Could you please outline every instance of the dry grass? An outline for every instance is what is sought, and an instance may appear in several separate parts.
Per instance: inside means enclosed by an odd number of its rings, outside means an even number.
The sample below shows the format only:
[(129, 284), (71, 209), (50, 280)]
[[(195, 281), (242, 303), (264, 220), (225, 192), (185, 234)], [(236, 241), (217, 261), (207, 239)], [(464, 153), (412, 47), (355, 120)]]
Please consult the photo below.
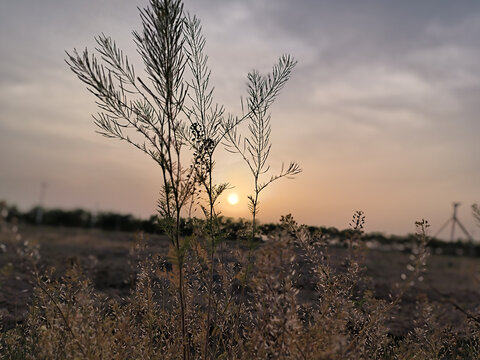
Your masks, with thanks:
[[(425, 237), (420, 223), (419, 246), (406, 270), (409, 275), (396, 286), (392, 286), (390, 300), (376, 299), (369, 288), (362, 262), (365, 252), (355, 234), (360, 234), (361, 228), (355, 229), (341, 267), (333, 267), (327, 239), (320, 233), (312, 234), (304, 227), (298, 225), (288, 216), (283, 219), (283, 230), (257, 249), (250, 252), (230, 247), (218, 252), (216, 259), (213, 292), (208, 289), (211, 266), (208, 245), (199, 234), (191, 238), (189, 249), (185, 256), (185, 279), (186, 325), (189, 354), (192, 359), (435, 359), (478, 358), (480, 354), (479, 341), (479, 325), (474, 314), (470, 314), (465, 334), (460, 336), (440, 320), (443, 310), (420, 295), (414, 314), (414, 329), (401, 339), (389, 335), (388, 321), (401, 304), (401, 298), (413, 282), (421, 278), (426, 258)], [(35, 284), (34, 296), (25, 322), (1, 335), (1, 353), (3, 359), (176, 359), (184, 357), (178, 293), (178, 268), (171, 253), (152, 255), (140, 240), (132, 250), (132, 258), (138, 259), (135, 285), (128, 297), (122, 300), (113, 300), (96, 291), (79, 266), (74, 264), (60, 279), (52, 275), (52, 271), (39, 275), (36, 269), (37, 248), (19, 241), (17, 232), (8, 231), (11, 236), (10, 249), (16, 244), (18, 253)], [(303, 302), (299, 294), (305, 284), (313, 284), (313, 301)], [(212, 305), (210, 326), (206, 328), (206, 305), (209, 300)], [(203, 343), (206, 331), (210, 332), (207, 354)], [(3, 231), (11, 230), (11, 225), (3, 223)]]

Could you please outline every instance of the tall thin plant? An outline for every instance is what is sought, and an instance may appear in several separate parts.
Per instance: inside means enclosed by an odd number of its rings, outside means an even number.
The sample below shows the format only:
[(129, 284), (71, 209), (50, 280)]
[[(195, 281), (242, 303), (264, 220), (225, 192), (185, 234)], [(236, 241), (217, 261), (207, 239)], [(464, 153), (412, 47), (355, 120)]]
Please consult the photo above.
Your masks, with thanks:
[[(215, 247), (218, 240), (216, 225), (217, 214), (215, 207), (219, 197), (228, 185), (224, 184), (215, 184), (213, 180), (214, 152), (230, 131), (266, 104), (271, 104), (288, 78), (292, 64), (283, 57), (269, 76), (271, 80), (263, 89), (249, 111), (241, 116), (226, 115), (223, 106), (213, 104), (213, 87), (209, 84), (210, 72), (207, 66), (207, 58), (203, 53), (205, 42), (198, 18), (184, 15), (182, 0), (150, 0), (149, 7), (140, 10), (142, 30), (132, 32), (138, 51), (144, 63), (148, 81), (136, 74), (133, 66), (111, 38), (103, 34), (96, 37), (96, 54), (92, 54), (86, 49), (80, 54), (75, 48), (72, 53), (67, 53), (66, 61), (70, 68), (95, 96), (100, 110), (93, 118), (101, 135), (126, 142), (148, 155), (159, 165), (162, 176), (162, 185), (158, 202), (160, 224), (171, 240), (173, 260), (178, 276), (177, 288), (183, 353), (183, 359), (189, 358), (191, 349), (186, 320), (186, 283), (183, 263), (190, 243), (180, 235), (180, 218), (184, 209), (198, 199), (198, 190), (203, 187), (207, 195), (207, 205), (201, 205), (206, 220), (208, 237), (210, 241), (210, 272), (204, 358), (208, 357), (209, 335), (214, 268)], [(190, 70), (192, 76), (186, 76), (185, 70)], [(256, 76), (254, 72), (249, 74), (249, 79)]]
[[(262, 101), (265, 95), (274, 84), (278, 83), (278, 88), (281, 88), (289, 78), (291, 72), (296, 64), (296, 62), (290, 55), (285, 55), (280, 58), (279, 62), (274, 68), (272, 74), (262, 75), (256, 71), (249, 73), (248, 78), (248, 97), (246, 103), (247, 116), (249, 121), (248, 126), (248, 135), (243, 137), (238, 131), (238, 127), (230, 125), (231, 130), (226, 132), (228, 141), (226, 142), (227, 150), (231, 152), (240, 154), (247, 165), (253, 177), (253, 194), (248, 196), (249, 201), (248, 205), (252, 218), (251, 241), (255, 240), (257, 215), (259, 211), (259, 205), (260, 193), (269, 185), (273, 182), (283, 177), (290, 178), (298, 174), (302, 171), (300, 167), (296, 162), (291, 162), (286, 168), (283, 164), (279, 173), (272, 175), (267, 180), (262, 180), (262, 177), (269, 172), (270, 168), (268, 161), (272, 145), (270, 140), (271, 128), (271, 116), (268, 110), (274, 101)], [(286, 76), (281, 77), (278, 75), (283, 72)], [(242, 107), (245, 113), (245, 107), (242, 101)]]
[(71, 69), (96, 97), (98, 106), (102, 111), (94, 118), (100, 134), (110, 138), (126, 141), (149, 156), (160, 166), (163, 183), (158, 202), (158, 208), (164, 230), (168, 235), (175, 250), (175, 261), (178, 268), (178, 295), (183, 346), (183, 358), (188, 358), (188, 344), (185, 316), (186, 312), (183, 265), (185, 245), (180, 236), (180, 219), (182, 208), (192, 196), (195, 184), (191, 174), (194, 170), (182, 167), (181, 156), (185, 143), (180, 133), (182, 121), (181, 117), (188, 88), (184, 80), (184, 75), (187, 59), (184, 52), (184, 24), (183, 5), (180, 0), (150, 0), (150, 7), (140, 10), (143, 29), (133, 33), (138, 50), (143, 60), (150, 83), (135, 75), (134, 68), (123, 53), (110, 38), (102, 34), (96, 38), (98, 46), (96, 50), (104, 64), (99, 63), (97, 56), (89, 54), (86, 48), (81, 56), (75, 49), (72, 54), (67, 53), (67, 61)]
[[(228, 183), (215, 184), (213, 177), (213, 170), (215, 165), (214, 154), (219, 145), (237, 126), (250, 117), (264, 105), (272, 103), (288, 79), (291, 71), (292, 59), (283, 56), (273, 68), (272, 73), (268, 75), (270, 82), (264, 86), (264, 90), (257, 98), (257, 102), (239, 117), (231, 114), (225, 115), (224, 107), (213, 102), (213, 93), (214, 89), (210, 82), (211, 71), (207, 64), (208, 58), (203, 52), (205, 44), (205, 39), (202, 34), (200, 21), (194, 16), (186, 16), (186, 53), (190, 60), (188, 64), (191, 71), (192, 77), (188, 87), (193, 91), (187, 95), (190, 102), (185, 108), (185, 113), (190, 125), (184, 128), (184, 137), (190, 144), (194, 151), (194, 162), (192, 166), (195, 171), (195, 181), (206, 194), (206, 205), (200, 205), (206, 221), (206, 232), (209, 242), (210, 264), (207, 297), (208, 295), (206, 329), (216, 328), (211, 319), (216, 317), (212, 313), (213, 287), (215, 267), (215, 256), (216, 246), (222, 238), (219, 226), (219, 214), (216, 209), (219, 197), (229, 187)], [(204, 357), (209, 358), (209, 329), (205, 332), (204, 351)], [(248, 78), (254, 77), (257, 72), (248, 73)]]

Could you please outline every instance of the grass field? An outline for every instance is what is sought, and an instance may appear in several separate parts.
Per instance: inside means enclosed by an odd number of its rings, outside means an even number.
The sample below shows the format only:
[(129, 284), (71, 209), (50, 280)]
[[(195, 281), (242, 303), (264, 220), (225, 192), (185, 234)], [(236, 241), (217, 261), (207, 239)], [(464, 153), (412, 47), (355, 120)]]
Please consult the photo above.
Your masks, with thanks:
[[(80, 264), (92, 281), (97, 291), (117, 300), (124, 298), (132, 291), (136, 272), (136, 260), (131, 251), (141, 236), (147, 244), (146, 252), (167, 255), (169, 242), (165, 236), (68, 228), (42, 227), (25, 226), (20, 228), (21, 240), (39, 245), (40, 259), (39, 268), (55, 267), (57, 276), (62, 275), (68, 267), (75, 263)], [(442, 306), (442, 320), (461, 332), (466, 318), (449, 303), (449, 299), (456, 303), (466, 310), (473, 312), (480, 297), (480, 259), (462, 256), (449, 256), (432, 254), (429, 259), (423, 282), (418, 282), (406, 292), (396, 313), (392, 314), (388, 322), (391, 335), (402, 336), (412, 329), (413, 314), (417, 299), (422, 294), (426, 294), (429, 300)], [(4, 269), (2, 277), (0, 296), (0, 311), (4, 330), (12, 327), (23, 320), (27, 312), (33, 289), (31, 274), (23, 270), (17, 254), (13, 253), (7, 248), (0, 256), (0, 268)], [(410, 254), (402, 251), (369, 249), (364, 252), (364, 266), (367, 281), (361, 286), (372, 289), (375, 297), (388, 300), (394, 284), (401, 281), (401, 275), (406, 272)], [(314, 283), (307, 280), (297, 282), (300, 303), (308, 303), (314, 301)], [(329, 247), (330, 259), (334, 268), (341, 270), (346, 254), (346, 249), (336, 246)], [(219, 257), (232, 260), (230, 253), (239, 246), (231, 241), (220, 246)], [(0, 243), (5, 243), (6, 234), (0, 234)], [(299, 261), (300, 273), (303, 264)]]

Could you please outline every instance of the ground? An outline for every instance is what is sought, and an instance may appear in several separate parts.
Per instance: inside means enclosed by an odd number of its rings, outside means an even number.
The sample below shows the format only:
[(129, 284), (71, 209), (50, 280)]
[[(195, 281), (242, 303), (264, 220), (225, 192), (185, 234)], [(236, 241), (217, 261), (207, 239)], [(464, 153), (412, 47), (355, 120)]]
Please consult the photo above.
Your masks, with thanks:
[[(131, 251), (139, 236), (143, 236), (148, 246), (148, 251), (167, 254), (169, 242), (165, 236), (155, 235), (144, 235), (122, 232), (108, 232), (92, 229), (57, 228), (20, 226), (18, 232), (22, 236), (15, 241), (39, 245), (40, 259), (38, 267), (42, 269), (51, 266), (55, 267), (57, 275), (61, 275), (66, 268), (73, 263), (80, 263), (90, 277), (96, 289), (110, 297), (120, 300), (128, 294), (134, 281), (135, 259)], [(455, 303), (467, 311), (474, 311), (480, 297), (480, 258), (432, 254), (429, 258), (423, 281), (415, 283), (405, 294), (400, 304), (400, 309), (397, 314), (393, 314), (389, 324), (392, 335), (403, 335), (412, 327), (412, 316), (417, 298), (423, 293), (433, 302), (441, 305), (443, 321), (461, 331), (465, 317), (451, 303)], [(23, 320), (28, 310), (28, 304), (31, 299), (34, 282), (31, 275), (32, 267), (14, 252), (11, 243), (12, 234), (0, 233), (0, 244), (6, 245), (0, 247), (0, 308), (1, 324), (4, 330), (10, 328)], [(368, 279), (367, 285), (373, 290), (375, 297), (388, 299), (396, 283), (401, 283), (401, 274), (408, 273), (409, 253), (396, 250), (368, 249), (365, 253), (365, 272)], [(334, 265), (340, 267), (345, 258), (345, 250), (334, 246), (330, 251)], [(303, 285), (300, 293), (301, 301), (308, 301), (313, 292), (308, 283)], [(225, 244), (225, 250), (232, 244)]]

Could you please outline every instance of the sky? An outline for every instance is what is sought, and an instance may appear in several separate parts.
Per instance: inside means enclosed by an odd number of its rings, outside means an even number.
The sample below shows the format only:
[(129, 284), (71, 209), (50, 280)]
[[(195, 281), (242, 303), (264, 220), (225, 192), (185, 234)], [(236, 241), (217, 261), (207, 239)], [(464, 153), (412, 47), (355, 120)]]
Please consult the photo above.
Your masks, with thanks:
[[(272, 149), (270, 159), (272, 174), (279, 170), (283, 162), (297, 161), (304, 171), (293, 180), (280, 180), (262, 192), (259, 217), (263, 222), (278, 221), (281, 215), (291, 213), (300, 223), (347, 228), (354, 210), (364, 210), (366, 217), (366, 230), (401, 235), (415, 231), (414, 221), (424, 218), (430, 221), (432, 235), (452, 216), (452, 201), (462, 202), (458, 216), (472, 236), (480, 241), (480, 229), (471, 217), (470, 206), (480, 199), (480, 1), (396, 0), (184, 0), (185, 9), (199, 17), (202, 22), (215, 92), (215, 100), (233, 114), (240, 114), (240, 97), (246, 95), (246, 74), (254, 69), (267, 73), (281, 54), (290, 53), (298, 62), (291, 78), (272, 107)], [(132, 31), (141, 27), (137, 6), (144, 7), (148, 1), (106, 0), (0, 0), (0, 197), (24, 210), (40, 202), (41, 183), (47, 184), (43, 203), (45, 207), (82, 208), (94, 211), (111, 210), (146, 217), (154, 213), (162, 176), (154, 162), (125, 143), (104, 138), (97, 134), (91, 115), (97, 112), (95, 100), (64, 62), (65, 50), (95, 48), (94, 36), (103, 33), (115, 39), (141, 74), (142, 64), (134, 45)], [(220, 205), (223, 215), (248, 218), (246, 196), (252, 192), (252, 180), (241, 158), (220, 149), (215, 176), (218, 182), (229, 182), (240, 199), (234, 207), (223, 198)], [(439, 236), (449, 237), (447, 230)]]

